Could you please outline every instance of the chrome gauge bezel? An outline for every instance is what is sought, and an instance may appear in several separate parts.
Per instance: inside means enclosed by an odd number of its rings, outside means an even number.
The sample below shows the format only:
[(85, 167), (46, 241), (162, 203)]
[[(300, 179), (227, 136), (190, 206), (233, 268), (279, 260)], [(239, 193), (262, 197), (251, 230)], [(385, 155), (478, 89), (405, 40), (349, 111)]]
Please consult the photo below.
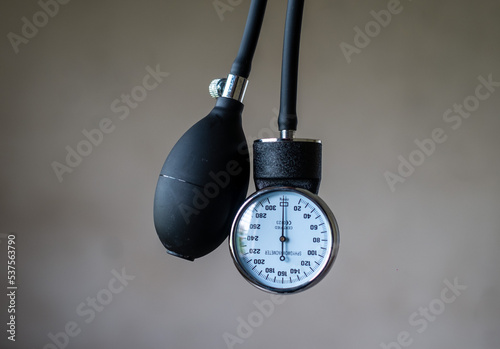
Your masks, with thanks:
[[(335, 218), (328, 206), (318, 195), (314, 194), (307, 190), (299, 188), (277, 186), (265, 188), (258, 191), (249, 196), (240, 208), (233, 221), (229, 241), (230, 252), (235, 265), (242, 276), (251, 284), (259, 289), (270, 293), (279, 294), (289, 294), (303, 291), (315, 285), (325, 277), (330, 270), (337, 256), (340, 242), (339, 229)], [(256, 278), (243, 267), (241, 258), (237, 251), (236, 243), (238, 226), (243, 215), (252, 204), (261, 197), (274, 192), (294, 192), (304, 196), (318, 207), (330, 226), (329, 230), (331, 233), (330, 237), (331, 245), (330, 252), (326, 263), (322, 268), (322, 270), (306, 283), (297, 286), (286, 288), (282, 288), (272, 287), (264, 284)]]

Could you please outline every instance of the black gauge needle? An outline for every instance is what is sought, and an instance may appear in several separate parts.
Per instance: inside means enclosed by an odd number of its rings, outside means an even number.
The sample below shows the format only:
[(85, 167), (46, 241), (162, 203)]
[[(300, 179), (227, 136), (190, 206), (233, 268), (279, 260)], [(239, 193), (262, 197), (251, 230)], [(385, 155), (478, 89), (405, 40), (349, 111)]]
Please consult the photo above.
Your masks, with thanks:
[(283, 261), (285, 260), (284, 253), (284, 243), (286, 239), (285, 235), (284, 234), (284, 220), (285, 202), (285, 198), (283, 195), (282, 210), (282, 214), (281, 227), (282, 233), (280, 238), (281, 244), (281, 253), (280, 260)]

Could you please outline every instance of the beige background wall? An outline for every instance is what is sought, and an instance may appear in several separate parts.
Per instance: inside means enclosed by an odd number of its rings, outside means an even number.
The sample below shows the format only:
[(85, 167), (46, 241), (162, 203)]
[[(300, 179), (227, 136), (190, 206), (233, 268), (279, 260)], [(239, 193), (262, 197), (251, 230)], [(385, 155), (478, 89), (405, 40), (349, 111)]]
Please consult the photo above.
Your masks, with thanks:
[[(348, 63), (340, 48), (342, 42), (354, 45), (355, 25), (361, 28), (374, 19), (369, 12), (387, 9), (387, 1), (307, 1), (304, 17), (299, 88), (299, 136), (323, 139), (324, 146), (322, 195), (338, 219), (341, 233), (340, 255), (328, 277), (311, 290), (287, 298), (262, 320), (254, 303), (271, 299), (245, 282), (233, 266), (226, 242), (210, 255), (193, 263), (165, 255), (152, 223), (152, 204), (157, 177), (166, 155), (185, 130), (210, 111), (214, 103), (206, 89), (212, 78), (226, 76), (238, 48), (250, 1), (232, 1), (234, 6), (219, 19), (211, 0), (185, 1), (69, 1), (16, 53), (7, 36), (10, 32), (21, 35), (23, 17), (30, 19), (41, 9), (36, 1), (3, 0), (0, 6), (0, 118), (1, 170), (0, 175), (1, 293), (6, 292), (6, 233), (17, 233), (17, 342), (6, 341), (7, 297), (0, 297), (0, 348), (55, 348), (48, 335), (61, 332), (68, 323), (74, 334), (66, 348), (226, 348), (224, 333), (238, 336), (238, 317), (263, 321), (234, 348), (375, 348), (398, 339), (414, 348), (498, 348), (500, 320), (500, 193), (499, 128), (500, 88), (483, 98), (463, 122), (443, 120), (443, 114), (455, 104), (472, 103), (479, 75), (500, 82), (500, 3), (496, 1), (401, 1), (402, 10)], [(270, 1), (245, 101), (244, 128), (249, 139), (268, 136), (279, 101), (279, 84), (285, 1)], [(116, 127), (59, 183), (50, 163), (65, 161), (66, 145), (75, 148), (84, 138), (82, 131), (97, 128), (105, 117)], [(392, 192), (383, 174), (388, 171), (398, 174), (399, 155), (406, 159), (418, 148), (414, 141), (429, 138), (437, 127), (448, 137)], [(110, 107), (114, 100), (140, 86), (149, 66), (169, 73), (123, 121)], [(468, 288), (445, 304), (454, 294), (443, 280), (455, 280)], [(136, 277), (120, 289), (112, 271), (122, 272)], [(99, 295), (106, 304), (93, 312), (88, 300)], [(427, 321), (420, 312), (431, 306)]]

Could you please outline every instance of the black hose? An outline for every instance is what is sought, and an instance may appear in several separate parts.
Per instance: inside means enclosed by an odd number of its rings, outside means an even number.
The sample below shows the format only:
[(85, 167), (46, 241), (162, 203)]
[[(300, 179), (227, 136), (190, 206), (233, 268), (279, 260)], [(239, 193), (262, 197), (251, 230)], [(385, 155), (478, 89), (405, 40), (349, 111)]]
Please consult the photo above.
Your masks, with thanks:
[(251, 68), (251, 64), (257, 44), (264, 16), (267, 3), (267, 0), (252, 0), (250, 7), (248, 16), (238, 54), (231, 68), (231, 74), (243, 77), (248, 78)]
[(280, 110), (278, 120), (279, 130), (297, 130), (297, 115), (296, 111), (297, 97), (298, 74), (300, 39), (302, 19), (303, 14), (304, 0), (289, 0), (287, 9), (282, 60), (281, 86), (280, 105)]

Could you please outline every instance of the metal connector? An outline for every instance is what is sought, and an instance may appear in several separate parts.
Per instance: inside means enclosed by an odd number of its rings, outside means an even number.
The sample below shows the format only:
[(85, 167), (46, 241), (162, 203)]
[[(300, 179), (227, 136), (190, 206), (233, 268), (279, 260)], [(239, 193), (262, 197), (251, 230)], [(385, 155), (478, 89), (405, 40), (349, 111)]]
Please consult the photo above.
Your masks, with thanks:
[(227, 80), (226, 80), (224, 89), (221, 97), (230, 98), (242, 102), (245, 94), (248, 83), (248, 80), (245, 78), (231, 74), (229, 74)]
[(280, 138), (283, 139), (293, 139), (294, 137), (295, 131), (293, 130), (281, 130), (280, 133)]

